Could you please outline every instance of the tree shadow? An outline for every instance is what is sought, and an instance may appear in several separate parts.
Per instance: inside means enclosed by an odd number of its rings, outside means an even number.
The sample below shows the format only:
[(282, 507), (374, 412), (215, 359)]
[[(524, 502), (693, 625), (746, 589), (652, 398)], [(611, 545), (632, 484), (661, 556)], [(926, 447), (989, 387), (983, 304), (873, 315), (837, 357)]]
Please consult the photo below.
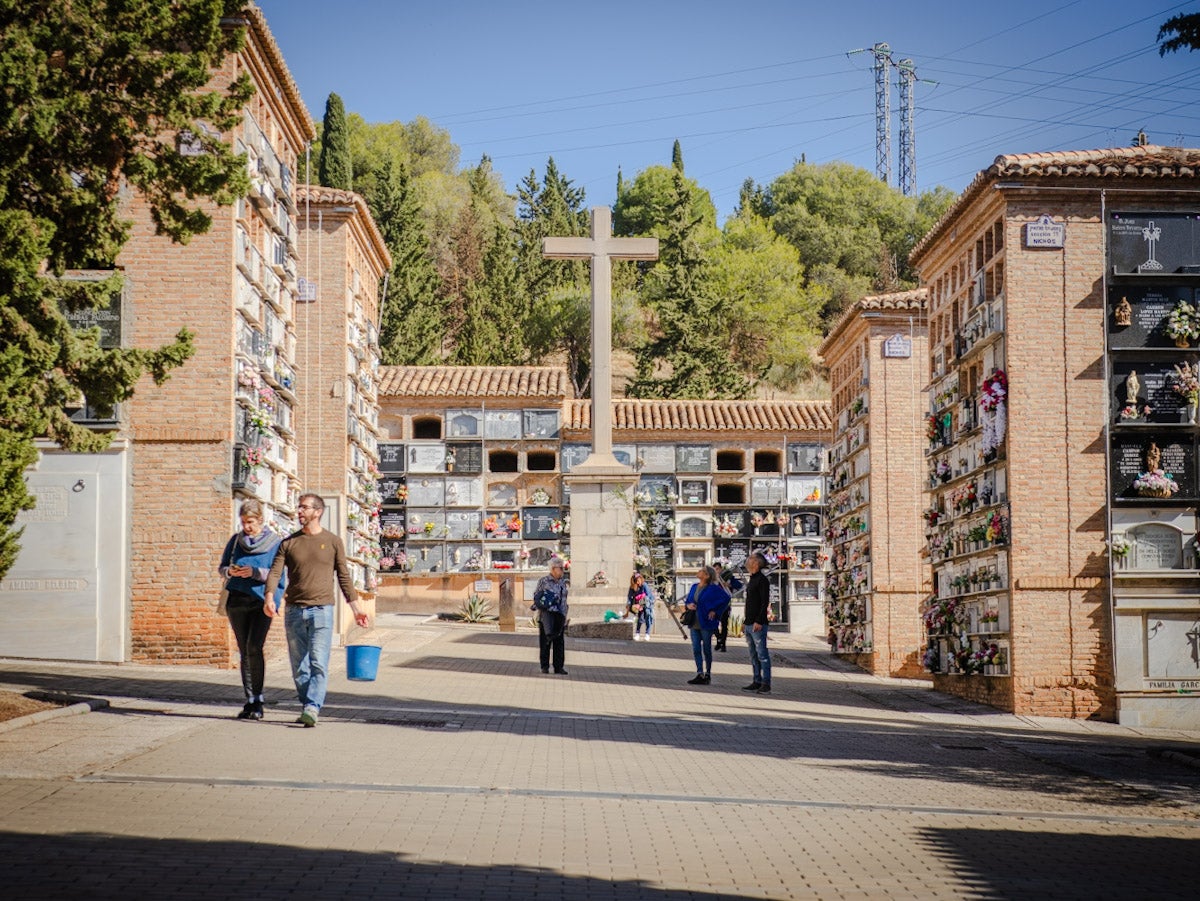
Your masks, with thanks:
[(962, 897), (979, 899), (1048, 898), (1128, 899), (1195, 899), (1200, 877), (1200, 839), (1147, 835), (1097, 834), (1093, 831), (1067, 833), (998, 828), (921, 827), (916, 840), (957, 877)]
[(47, 899), (216, 898), (246, 897), (347, 899), (376, 898), (575, 898), (662, 901), (699, 897), (741, 897), (658, 888), (640, 880), (616, 880), (565, 874), (544, 867), (507, 865), (478, 866), (413, 860), (402, 853), (376, 853), (233, 841), (199, 841), (81, 833), (54, 835), (0, 832), (0, 881), (8, 898)]

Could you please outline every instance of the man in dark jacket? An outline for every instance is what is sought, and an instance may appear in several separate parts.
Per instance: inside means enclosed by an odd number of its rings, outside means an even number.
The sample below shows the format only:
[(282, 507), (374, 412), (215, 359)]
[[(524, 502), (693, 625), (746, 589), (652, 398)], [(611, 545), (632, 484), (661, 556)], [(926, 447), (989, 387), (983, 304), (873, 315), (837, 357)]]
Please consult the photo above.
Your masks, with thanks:
[(742, 690), (768, 694), (771, 689), (771, 669), (769, 653), (767, 646), (768, 626), (770, 618), (770, 583), (763, 571), (767, 562), (762, 553), (755, 550), (747, 560), (747, 569), (750, 574), (745, 596), (744, 633), (749, 647), (754, 681)]

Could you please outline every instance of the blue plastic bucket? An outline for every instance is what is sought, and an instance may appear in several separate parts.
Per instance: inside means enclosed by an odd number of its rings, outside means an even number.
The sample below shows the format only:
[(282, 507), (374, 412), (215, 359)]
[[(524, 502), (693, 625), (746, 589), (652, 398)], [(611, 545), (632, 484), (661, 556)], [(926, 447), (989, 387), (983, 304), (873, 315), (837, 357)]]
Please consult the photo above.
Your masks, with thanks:
[(365, 645), (346, 645), (347, 659), (346, 667), (348, 679), (354, 681), (375, 681), (377, 674), (381, 652), (381, 646)]

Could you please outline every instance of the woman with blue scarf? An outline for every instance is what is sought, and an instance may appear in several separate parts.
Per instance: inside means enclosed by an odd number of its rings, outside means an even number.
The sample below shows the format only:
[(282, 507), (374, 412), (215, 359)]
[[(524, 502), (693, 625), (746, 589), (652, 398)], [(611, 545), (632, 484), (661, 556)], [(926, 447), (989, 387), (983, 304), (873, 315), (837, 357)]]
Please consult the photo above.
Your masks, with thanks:
[[(263, 716), (263, 692), (265, 676), (264, 646), (272, 620), (264, 613), (265, 585), (273, 561), (282, 539), (264, 524), (262, 504), (255, 498), (242, 502), (239, 513), (242, 529), (230, 538), (221, 557), (219, 572), (226, 581), (227, 598), (226, 612), (237, 641), (240, 658), (240, 667), (246, 702), (238, 719), (262, 720)], [(286, 580), (286, 573), (274, 594), (274, 602), (277, 610), (283, 596)]]
[(713, 566), (702, 566), (697, 573), (698, 582), (690, 588), (685, 603), (685, 608), (695, 613), (690, 625), (692, 647), (697, 673), (693, 679), (688, 680), (688, 684), (707, 685), (711, 680), (712, 656), (712, 636), (719, 627), (722, 616), (730, 604), (730, 595), (720, 584)]

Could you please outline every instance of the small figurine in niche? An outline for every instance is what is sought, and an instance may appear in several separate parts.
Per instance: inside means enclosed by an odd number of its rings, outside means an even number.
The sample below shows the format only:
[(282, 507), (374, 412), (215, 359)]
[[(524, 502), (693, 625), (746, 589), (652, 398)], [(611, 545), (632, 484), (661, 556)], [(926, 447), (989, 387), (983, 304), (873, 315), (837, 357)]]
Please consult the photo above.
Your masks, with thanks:
[(1119, 327), (1123, 327), (1131, 325), (1132, 317), (1132, 307), (1127, 298), (1123, 295), (1114, 309), (1114, 324)]
[(1136, 405), (1138, 401), (1138, 396), (1140, 389), (1140, 383), (1136, 371), (1131, 371), (1126, 380), (1126, 404)]
[(1161, 450), (1155, 442), (1152, 440), (1146, 452), (1146, 463), (1148, 472), (1154, 472), (1160, 469), (1161, 457)]

